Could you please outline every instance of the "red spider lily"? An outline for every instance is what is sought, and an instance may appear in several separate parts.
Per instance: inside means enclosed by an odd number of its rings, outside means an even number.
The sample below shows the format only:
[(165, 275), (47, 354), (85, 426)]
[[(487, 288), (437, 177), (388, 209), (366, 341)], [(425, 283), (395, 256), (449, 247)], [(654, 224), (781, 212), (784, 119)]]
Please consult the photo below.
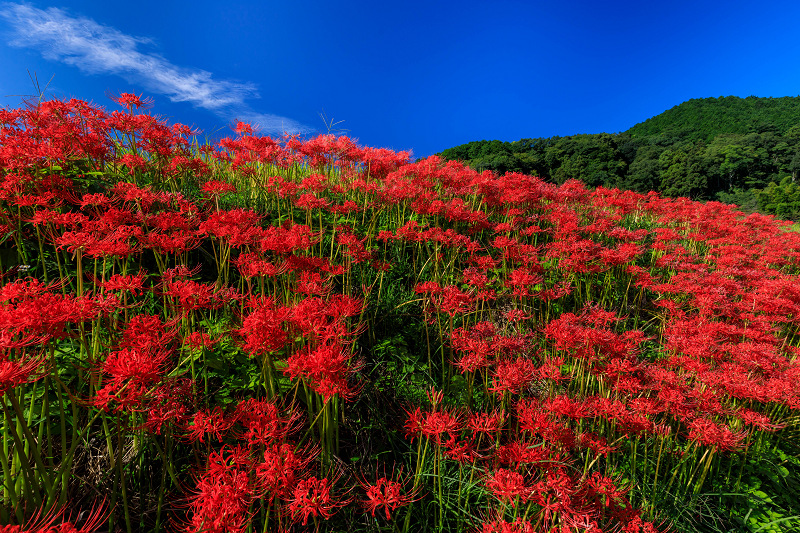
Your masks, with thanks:
[(264, 259), (258, 254), (250, 253), (242, 253), (235, 259), (231, 261), (237, 268), (242, 276), (248, 280), (256, 276), (275, 277), (285, 272), (285, 265), (276, 265), (271, 262)]
[(467, 330), (460, 328), (456, 328), (451, 334), (451, 343), (455, 351), (464, 354), (454, 363), (460, 368), (462, 373), (467, 372), (473, 372), (478, 369), (489, 365), (489, 357), (495, 350), (492, 341), (494, 334), (494, 326), (490, 323), (486, 322), (482, 322)]
[(138, 154), (128, 153), (122, 156), (117, 160), (118, 164), (128, 167), (128, 172), (132, 177), (137, 170), (146, 170), (148, 166), (148, 161)]
[(70, 232), (65, 232), (55, 239), (55, 243), (58, 249), (67, 248), (68, 251), (75, 254), (79, 251), (83, 252), (96, 246), (99, 241), (98, 236), (85, 231), (68, 231)]
[(44, 343), (49, 339), (49, 335), (19, 334), (13, 331), (0, 331), (0, 350), (5, 349), (16, 349), (28, 346), (37, 345)]
[(138, 241), (143, 234), (142, 229), (136, 226), (119, 226), (109, 232), (92, 245), (88, 246), (85, 251), (86, 255), (90, 257), (127, 257), (139, 250), (139, 246)]
[(272, 501), (277, 498), (290, 499), (293, 490), (297, 485), (297, 478), (301, 472), (316, 455), (316, 450), (305, 448), (296, 449), (296, 445), (284, 442), (280, 444), (272, 444), (266, 447), (263, 456), (263, 462), (258, 462), (255, 467), (255, 475), (263, 498)]
[(360, 239), (356, 236), (350, 233), (340, 233), (337, 238), (338, 243), (343, 246), (343, 253), (355, 264), (370, 260), (373, 255), (371, 251), (365, 249), (364, 244), (366, 242), (367, 238)]
[(470, 372), (474, 372), (479, 369), (489, 366), (489, 362), (487, 356), (488, 349), (484, 350), (476, 351), (467, 351), (454, 363), (459, 368), (461, 373)]
[(108, 355), (102, 367), (103, 371), (110, 376), (112, 382), (117, 388), (130, 381), (143, 386), (147, 386), (159, 380), (165, 370), (164, 366), (169, 357), (169, 352), (150, 348), (124, 348)]
[(614, 421), (619, 425), (619, 429), (625, 432), (635, 433), (653, 430), (655, 424), (640, 413), (632, 412), (625, 404), (618, 400), (614, 400), (604, 397), (592, 396), (586, 398), (584, 406), (587, 410), (610, 421)]
[(537, 273), (533, 273), (527, 268), (520, 268), (510, 272), (507, 280), (505, 284), (506, 288), (511, 289), (514, 296), (521, 297), (526, 297), (531, 295), (530, 288), (542, 282), (543, 280), (542, 276)]
[(251, 515), (249, 509), (254, 495), (249, 476), (249, 463), (238, 458), (242, 455), (235, 449), (224, 449), (219, 452), (212, 452), (209, 457), (207, 473), (198, 480), (190, 502), (191, 518), (186, 530), (190, 532), (237, 533), (245, 531), (249, 526)]
[(307, 210), (327, 208), (331, 203), (325, 198), (319, 198), (311, 193), (306, 193), (299, 196), (294, 202), (294, 206)]
[(288, 443), (273, 444), (264, 451), (264, 461), (256, 464), (256, 476), (266, 498), (271, 501), (276, 498), (288, 495), (295, 484), (296, 474), (301, 468), (305, 461), (294, 453), (294, 446)]
[(768, 416), (751, 410), (742, 408), (736, 414), (745, 424), (750, 425), (761, 430), (771, 432), (776, 431), (786, 426), (782, 424), (772, 424)]
[(527, 334), (499, 335), (494, 336), (492, 340), (499, 353), (508, 357), (513, 357), (526, 354), (529, 352), (530, 340), (533, 336), (532, 332)]
[(358, 483), (366, 492), (367, 499), (361, 502), (365, 509), (374, 517), (376, 511), (383, 509), (387, 520), (391, 520), (391, 512), (414, 501), (418, 498), (419, 487), (410, 493), (403, 494), (404, 490), (403, 484), (385, 477), (381, 477), (374, 483), (370, 483), (363, 479), (358, 478)]
[(642, 334), (634, 334), (630, 340), (616, 334), (608, 328), (611, 321), (616, 320), (615, 315), (601, 310), (595, 307), (588, 307), (579, 316), (572, 313), (564, 313), (558, 318), (550, 322), (545, 328), (545, 333), (548, 338), (552, 339), (556, 348), (567, 351), (574, 357), (592, 361), (601, 355), (615, 355), (623, 356), (634, 350), (636, 341), (641, 342), (645, 339)]
[(568, 279), (568, 281), (561, 282), (554, 284), (551, 288), (538, 291), (538, 297), (545, 301), (550, 301), (559, 299), (572, 293), (573, 289), (572, 283)]
[(552, 357), (545, 360), (543, 364), (536, 370), (536, 375), (545, 380), (551, 380), (557, 383), (569, 379), (569, 376), (562, 374), (562, 367), (564, 364), (564, 357)]
[[(507, 261), (514, 263), (520, 263), (534, 269), (539, 270), (537, 263), (539, 248), (532, 245), (522, 243), (512, 238), (502, 236), (498, 236), (492, 242), (492, 246), (501, 252), (502, 257)], [(523, 283), (531, 279), (528, 277), (529, 271), (527, 269), (518, 271), (518, 281)]]
[(187, 432), (186, 436), (189, 441), (195, 441), (204, 442), (204, 437), (208, 434), (212, 435), (221, 443), (223, 439), (223, 436), (232, 426), (236, 421), (234, 417), (226, 417), (218, 405), (211, 411), (204, 409), (196, 412), (193, 418), (193, 424), (187, 427)]
[(136, 207), (144, 211), (149, 211), (152, 206), (162, 200), (166, 200), (165, 195), (153, 191), (149, 186), (143, 188), (138, 186), (134, 183), (119, 181), (112, 189), (114, 199), (127, 205)]
[(289, 504), (289, 510), (295, 522), (302, 518), (302, 525), (306, 526), (310, 515), (314, 517), (321, 516), (326, 520), (331, 517), (336, 508), (346, 505), (349, 501), (336, 501), (331, 495), (331, 483), (327, 478), (319, 479), (313, 476), (307, 479), (299, 481), (292, 491), (292, 498)]
[[(18, 207), (37, 207), (41, 208), (56, 207), (61, 203), (53, 192), (48, 191), (41, 194), (21, 194), (12, 200), (11, 199), (12, 204)], [(54, 205), (50, 205), (52, 201)]]
[(91, 405), (106, 412), (110, 412), (114, 403), (113, 412), (117, 413), (141, 411), (147, 403), (149, 390), (150, 389), (135, 381), (130, 381), (121, 386), (113, 383), (107, 385), (97, 391), (95, 395), (90, 401)]
[(599, 253), (602, 261), (606, 267), (611, 267), (630, 263), (632, 261), (643, 252), (643, 247), (634, 243), (619, 243), (615, 249), (604, 249)]
[(105, 159), (113, 145), (107, 136), (109, 132), (105, 122), (107, 114), (81, 101), (73, 99), (67, 102), (54, 100), (38, 102), (16, 112), (3, 112), (3, 122), (8, 121), (8, 127), (4, 127), (0, 135), (1, 142), (0, 159), (3, 163), (3, 168), (14, 169), (22, 169), (44, 163), (44, 166), (62, 163), (70, 164), (75, 161), (88, 159), (94, 162)]
[(595, 492), (604, 497), (604, 506), (609, 507), (630, 505), (625, 496), (627, 491), (623, 489), (619, 489), (616, 482), (612, 479), (603, 475), (599, 472), (595, 472), (587, 480), (587, 485)]
[(44, 285), (40, 280), (33, 278), (12, 281), (0, 287), (0, 302), (16, 303), (23, 300), (34, 299), (52, 289), (57, 287), (53, 285)]
[(406, 421), (404, 425), (404, 430), (406, 437), (410, 439), (413, 443), (414, 438), (422, 434), (423, 426), (423, 411), (418, 407), (411, 411), (406, 411)]
[(209, 334), (202, 332), (194, 332), (186, 336), (185, 343), (191, 350), (198, 351), (204, 349), (211, 349), (220, 339), (215, 340), (211, 338)]
[(70, 322), (82, 322), (96, 319), (102, 311), (98, 305), (98, 301), (92, 298), (71, 297), (47, 292), (43, 292), (34, 297), (25, 297), (14, 304), (0, 306), (0, 330), (12, 335), (41, 336), (46, 339), (63, 337), (66, 333), (65, 329)]
[(534, 527), (531, 522), (522, 518), (518, 518), (510, 523), (502, 519), (497, 519), (490, 522), (483, 522), (481, 533), (535, 533)]
[(252, 235), (254, 238), (257, 234), (256, 229), (260, 222), (262, 215), (253, 211), (239, 208), (228, 211), (218, 211), (208, 216), (208, 218), (199, 225), (199, 233), (223, 239), (230, 239), (239, 237), (243, 235)]
[(290, 310), (281, 306), (276, 306), (272, 299), (266, 299), (257, 304), (251, 313), (244, 319), (242, 328), (237, 331), (244, 339), (244, 350), (251, 356), (261, 355), (279, 350), (288, 342), (288, 334), (284, 327), (290, 316)]
[(152, 231), (143, 235), (140, 240), (143, 247), (151, 249), (156, 252), (163, 254), (168, 254), (183, 253), (194, 249), (200, 246), (202, 241), (197, 236), (192, 233), (182, 233), (175, 231), (168, 233), (161, 233)]
[(32, 358), (24, 358), (20, 360), (6, 360), (0, 361), (0, 397), (3, 397), (7, 391), (11, 390), (25, 383), (30, 383), (39, 379), (44, 376), (44, 360)]
[(554, 427), (554, 422), (549, 418), (549, 414), (545, 411), (540, 403), (535, 400), (519, 400), (516, 407), (521, 430), (530, 432), (534, 434), (545, 433)]
[(120, 348), (160, 351), (174, 340), (175, 334), (171, 328), (175, 323), (163, 323), (158, 316), (150, 315), (136, 315), (131, 317), (123, 333), (123, 337), (120, 343)]
[(425, 282), (421, 282), (416, 284), (414, 288), (414, 292), (418, 294), (432, 294), (430, 295), (440, 294), (442, 291), (442, 287), (438, 283), (431, 281), (427, 281)]
[(327, 279), (323, 279), (321, 274), (317, 272), (301, 272), (296, 287), (296, 292), (309, 296), (316, 295), (326, 295), (330, 293), (331, 289)]
[(637, 512), (636, 516), (626, 524), (622, 530), (625, 533), (659, 533), (659, 531), (653, 523), (649, 522), (643, 521)]
[(433, 440), (440, 445), (446, 442), (445, 434), (453, 435), (459, 433), (463, 427), (462, 419), (459, 413), (444, 411), (433, 411), (425, 415), (421, 425), (421, 434), (425, 437)]
[(451, 434), (447, 441), (444, 444), (444, 456), (450, 459), (463, 464), (473, 462), (478, 456), (478, 455), (473, 444), (473, 439), (465, 440), (458, 440), (454, 434)]
[(606, 456), (617, 448), (616, 447), (607, 443), (606, 439), (598, 435), (589, 432), (578, 434), (578, 442), (583, 446), (593, 451), (597, 455), (601, 455)]
[(313, 173), (302, 179), (300, 186), (306, 190), (317, 193), (321, 193), (326, 192), (330, 185), (327, 176), (317, 173)]
[(548, 458), (549, 452), (542, 443), (534, 444), (515, 440), (499, 447), (496, 453), (496, 457), (501, 464), (514, 467), (525, 464), (536, 464), (542, 462)]
[(189, 280), (176, 280), (172, 281), (167, 281), (164, 285), (164, 294), (176, 300), (177, 306), (186, 312), (201, 309), (212, 309), (221, 306), (220, 295), (214, 285), (204, 284)]
[(182, 136), (189, 136), (196, 135), (200, 132), (197, 130), (192, 130), (189, 126), (178, 123), (172, 124), (172, 131), (175, 135)]
[(499, 261), (495, 259), (488, 255), (480, 255), (476, 254), (469, 257), (468, 260), (469, 263), (474, 265), (479, 271), (483, 271), (485, 272), (494, 269), (499, 265)]
[(106, 281), (100, 284), (103, 289), (109, 291), (129, 291), (135, 295), (141, 295), (146, 272), (141, 272), (135, 275), (128, 275), (124, 276), (117, 274), (113, 275)]
[[(106, 500), (94, 505), (90, 511), (83, 511), (77, 520), (73, 521), (72, 517), (67, 513), (65, 508), (56, 511), (56, 507), (42, 516), (41, 509), (28, 521), (25, 526), (13, 525), (0, 526), (0, 533), (93, 533), (107, 520)], [(83, 522), (80, 528), (76, 527), (79, 522)]]
[[(34, 213), (29, 222), (35, 226), (46, 225), (50, 225), (54, 228), (59, 228), (63, 227), (69, 229), (76, 229), (89, 222), (89, 218), (80, 213), (60, 213), (46, 209), (40, 209)], [(57, 236), (53, 234), (53, 231), (46, 232), (52, 242), (56, 242)], [(14, 229), (10, 227), (7, 229), (11, 230)]]
[(502, 501), (509, 500), (514, 507), (515, 503), (515, 498), (520, 497), (524, 502), (530, 498), (532, 491), (532, 487), (526, 485), (524, 478), (521, 474), (507, 469), (500, 468), (488, 474), (486, 478), (486, 487), (494, 496)]
[(184, 214), (176, 212), (171, 212), (163, 211), (151, 215), (147, 217), (147, 223), (151, 226), (163, 232), (177, 231), (184, 232), (189, 232), (191, 228), (195, 225), (191, 219)]
[(146, 417), (143, 427), (152, 434), (160, 435), (165, 424), (173, 428), (183, 428), (187, 425), (188, 409), (187, 404), (191, 403), (192, 395), (192, 385), (190, 379), (175, 379), (161, 384), (154, 389), (151, 394), (152, 399), (147, 404), (143, 412)]
[[(299, 273), (304, 272), (313, 272), (317, 271), (324, 272), (335, 275), (334, 271), (340, 268), (332, 265), (327, 258), (308, 256), (289, 255), (285, 260), (283, 265), (287, 271), (294, 271)], [(340, 272), (343, 273), (350, 271), (346, 268)]]
[(392, 171), (401, 166), (405, 166), (408, 162), (410, 157), (410, 153), (405, 151), (397, 152), (382, 148), (363, 147), (362, 150), (361, 160), (368, 172), (369, 176), (373, 179), (377, 179), (385, 177)]
[(534, 377), (537, 375), (535, 363), (529, 359), (521, 358), (515, 359), (507, 359), (500, 361), (494, 371), (494, 376), (492, 380), (492, 385), (489, 390), (494, 393), (500, 396), (506, 393), (514, 394), (518, 394), (530, 385)]
[(603, 533), (603, 531), (592, 517), (584, 514), (564, 513), (564, 522), (571, 528), (588, 533)]
[(466, 425), (473, 431), (477, 433), (482, 433), (491, 434), (500, 430), (504, 424), (505, 418), (505, 411), (501, 410), (496, 410), (490, 413), (485, 413), (483, 412), (470, 414)]
[(559, 465), (558, 467), (547, 471), (547, 476), (545, 481), (542, 485), (541, 492), (549, 491), (555, 495), (560, 501), (559, 508), (562, 510), (570, 510), (569, 503), (572, 496), (576, 493), (579, 488), (575, 480), (565, 471), (563, 467)]
[(388, 231), (385, 235), (385, 240), (406, 240), (412, 242), (420, 241), (420, 232), (421, 228), (418, 221), (412, 220), (402, 226), (396, 229), (394, 234)]
[[(162, 168), (163, 173), (167, 176), (176, 177), (182, 174), (188, 174), (195, 178), (200, 178), (209, 174), (210, 170), (207, 164), (201, 158), (192, 158), (181, 155), (173, 154), (166, 168)], [(175, 142), (184, 142), (184, 139), (180, 139)]]
[(482, 271), (475, 267), (469, 267), (462, 272), (462, 282), (475, 288), (475, 295), (477, 300), (491, 300), (496, 297), (495, 292), (489, 288), (491, 281), (484, 271)]
[(735, 432), (725, 425), (720, 425), (715, 423), (710, 420), (702, 418), (698, 418), (688, 423), (689, 433), (689, 439), (697, 441), (707, 446), (713, 446), (721, 450), (734, 450), (740, 447), (742, 442), (747, 435), (747, 431), (741, 431)]
[(358, 211), (362, 208), (353, 201), (348, 200), (340, 204), (336, 204), (330, 205), (328, 209), (333, 213), (344, 215), (352, 213)]
[(310, 165), (316, 167), (334, 164), (334, 160), (338, 158), (340, 163), (360, 160), (362, 156), (362, 151), (353, 141), (346, 137), (336, 137), (335, 135), (327, 134), (310, 139), (301, 146), (300, 151), (305, 155), (310, 158)]
[(292, 323), (298, 327), (304, 336), (310, 340), (337, 342), (342, 343), (348, 343), (350, 339), (360, 333), (360, 329), (349, 329), (347, 323), (348, 318), (359, 314), (363, 306), (363, 300), (344, 295), (334, 295), (326, 300), (315, 297), (303, 299), (292, 309), (291, 317)]
[(512, 323), (527, 320), (531, 317), (522, 310), (518, 309), (512, 309), (507, 311), (503, 315), (505, 319)]
[(254, 131), (252, 125), (241, 121), (237, 121), (234, 130), (237, 134), (242, 135), (252, 135)]
[(349, 364), (352, 356), (345, 347), (334, 343), (326, 343), (314, 349), (307, 348), (291, 354), (287, 360), (284, 372), (293, 379), (300, 377), (306, 378), (313, 389), (324, 398), (325, 403), (336, 394), (344, 398), (351, 398), (356, 391), (352, 389), (348, 383), (348, 377), (355, 369)]
[(235, 418), (244, 429), (240, 436), (252, 446), (259, 444), (267, 445), (283, 441), (297, 429), (301, 416), (300, 412), (294, 411), (287, 416), (282, 413), (277, 405), (273, 401), (250, 398), (239, 403), (236, 408)]
[[(726, 207), (601, 189), (591, 192), (575, 181), (560, 188), (514, 172), (498, 178), (435, 157), (405, 166), (401, 155), (358, 148), (348, 139), (274, 140), (249, 134), (203, 149), (203, 162), (186, 145), (189, 129), (133, 113), (137, 97), (130, 96), (127, 112), (95, 113), (76, 103), (50, 103), (25, 113), (0, 110), (0, 200), (10, 207), (0, 225), (5, 235), (29, 240), (34, 231), (52, 244), (103, 264), (102, 291), (66, 297), (67, 287), (15, 282), (0, 288), (0, 345), (10, 357), (0, 369), (0, 382), (15, 387), (37, 377), (45, 363), (28, 378), (19, 373), (29, 359), (55, 347), (58, 361), (65, 361), (61, 341), (85, 347), (94, 386), (98, 369), (107, 372), (93, 404), (107, 410), (112, 404), (124, 420), (141, 419), (149, 433), (186, 432), (190, 439), (234, 439), (242, 444), (237, 456), (205, 473), (210, 492), (236, 492), (233, 472), (245, 472), (244, 500), (269, 494), (270, 503), (289, 502), (298, 479), (309, 476), (289, 443), (300, 416), (262, 400), (241, 401), (230, 417), (210, 408), (197, 414), (190, 381), (163, 376), (175, 348), (199, 349), (213, 342), (205, 333), (180, 334), (156, 317), (135, 317), (119, 330), (119, 299), (148, 294), (145, 278), (108, 274), (154, 258), (140, 257), (143, 248), (151, 247), (160, 266), (195, 260), (199, 255), (182, 253), (201, 245), (237, 267), (248, 291), (254, 277), (288, 277), (260, 284), (284, 304), (194, 282), (188, 267), (165, 271), (161, 287), (176, 309), (213, 321), (221, 304), (242, 300), (240, 338), (246, 354), (271, 359), (327, 398), (352, 392), (354, 346), (369, 314), (361, 315), (367, 300), (332, 293), (340, 284), (352, 293), (350, 263), (363, 261), (361, 270), (383, 269), (361, 227), (375, 215), (391, 223), (378, 235), (389, 259), (409, 249), (437, 261), (436, 280), (416, 285), (426, 313), (448, 313), (455, 322), (438, 333), (451, 343), (460, 371), (478, 373), (476, 399), (485, 398), (481, 386), (502, 396), (504, 403), (523, 395), (508, 427), (519, 433), (497, 436), (505, 418), (488, 412), (466, 417), (444, 406), (443, 394), (430, 392), (431, 407), (407, 413), (406, 434), (433, 440), (443, 458), (466, 462), (475, 460), (483, 432), (497, 437), (483, 453), (494, 453), (491, 464), (540, 480), (529, 487), (543, 529), (649, 529), (607, 477), (577, 478), (562, 467), (577, 456), (611, 456), (611, 441), (625, 434), (693, 439), (692, 444), (724, 449), (741, 445), (750, 431), (762, 434), (779, 428), (762, 411), (771, 404), (777, 413), (800, 407), (800, 366), (791, 336), (800, 313), (800, 290), (793, 273), (800, 258), (800, 238), (764, 216), (742, 217)], [(302, 208), (325, 209), (354, 227), (336, 226), (335, 235), (290, 222), (261, 228), (264, 213), (238, 209), (212, 215), (184, 197), (155, 190), (186, 178), (201, 184), (211, 198), (230, 190), (230, 185), (205, 179), (206, 166), (262, 181), (262, 168), (279, 168), (263, 187), (281, 220), (295, 218)], [(80, 159), (80, 167), (127, 172), (154, 182), (153, 188), (120, 182), (109, 193), (80, 195), (69, 178), (40, 171)], [(663, 345), (644, 358), (638, 352), (644, 333), (619, 331), (628, 325), (597, 305), (573, 310), (571, 304), (595, 297), (618, 310), (625, 301), (645, 329), (663, 332)], [(375, 485), (370, 513), (391, 514), (395, 487), (386, 478)], [(486, 527), (512, 531), (528, 527), (521, 521), (507, 523), (497, 519)], [(317, 257), (312, 245), (324, 240), (333, 246), (330, 258)], [(106, 138), (114, 127), (132, 144), (123, 148)], [(675, 466), (674, 457), (667, 451), (658, 474)], [(325, 514), (297, 509), (297, 522)], [(598, 463), (611, 473), (620, 462), (611, 457)], [(525, 322), (540, 316), (556, 317), (549, 325)], [(210, 503), (202, 513), (226, 513)], [(315, 174), (293, 167), (294, 163), (314, 167)], [(496, 322), (468, 325), (487, 316)], [(227, 504), (238, 515), (235, 496)], [(572, 292), (576, 297), (547, 304)], [(6, 278), (23, 273), (13, 267)], [(445, 387), (458, 397), (458, 386)]]
[(441, 293), (435, 298), (433, 302), (438, 311), (446, 313), (452, 317), (460, 313), (464, 313), (472, 309), (475, 299), (473, 295), (462, 291), (453, 285), (442, 287)]
[(112, 100), (122, 106), (126, 107), (131, 110), (134, 108), (146, 107), (152, 104), (152, 98), (143, 98), (132, 93), (120, 93), (119, 97), (112, 97)]
[(588, 410), (584, 402), (576, 401), (565, 395), (558, 395), (554, 397), (547, 399), (543, 402), (543, 408), (552, 414), (558, 416), (564, 416), (575, 419), (581, 419), (588, 415)]

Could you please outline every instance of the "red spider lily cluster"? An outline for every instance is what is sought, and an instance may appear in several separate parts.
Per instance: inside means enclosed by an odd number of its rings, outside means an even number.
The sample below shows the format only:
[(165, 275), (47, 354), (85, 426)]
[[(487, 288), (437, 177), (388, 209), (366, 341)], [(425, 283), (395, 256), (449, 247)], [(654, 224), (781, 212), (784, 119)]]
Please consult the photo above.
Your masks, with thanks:
[[(408, 154), (362, 147), (342, 136), (261, 138), (245, 123), (215, 145), (192, 144), (190, 129), (138, 111), (149, 102), (125, 93), (116, 100), (125, 110), (108, 112), (80, 101), (51, 101), (0, 112), (0, 219), (3, 231), (0, 298), (0, 394), (3, 402), (2, 521), (18, 523), (8, 531), (51, 531), (35, 521), (42, 511), (86, 508), (87, 493), (107, 493), (107, 528), (231, 532), (254, 530), (443, 529), (492, 532), (651, 531), (670, 528), (658, 506), (691, 501), (704, 487), (740, 484), (743, 465), (797, 426), (800, 391), (798, 344), (800, 236), (768, 216), (743, 215), (730, 206), (601, 189), (590, 191), (576, 181), (556, 186), (526, 175), (481, 173), (434, 156), (412, 163)], [(398, 362), (399, 348), (378, 350), (382, 340), (403, 338), (414, 364)], [(360, 439), (360, 424), (381, 428), (382, 449)], [(373, 476), (379, 458), (407, 475)], [(409, 329), (386, 331), (389, 318)]]

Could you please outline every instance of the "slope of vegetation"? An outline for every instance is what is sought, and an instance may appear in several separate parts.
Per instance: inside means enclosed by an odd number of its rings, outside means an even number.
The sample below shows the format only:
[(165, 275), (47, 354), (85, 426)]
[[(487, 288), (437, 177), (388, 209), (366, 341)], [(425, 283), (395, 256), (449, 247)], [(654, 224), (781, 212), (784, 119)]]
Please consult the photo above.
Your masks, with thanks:
[(663, 137), (694, 142), (698, 141), (711, 142), (716, 136), (729, 134), (744, 135), (752, 133), (763, 133), (769, 131), (784, 137), (788, 132), (800, 124), (800, 97), (765, 98), (752, 96), (745, 98), (730, 96), (716, 98), (692, 99), (634, 126), (625, 132), (634, 138), (647, 137)]
[(124, 93), (117, 100), (124, 110), (110, 113), (77, 100), (43, 102), (0, 113), (0, 209), (3, 231), (0, 294), (0, 396), (2, 433), (0, 519), (2, 533), (352, 531), (532, 532), (786, 531), (800, 527), (800, 321), (800, 237), (769, 216), (745, 215), (728, 206), (599, 187), (591, 191), (574, 179), (557, 186), (521, 173), (492, 174), (434, 157), (411, 163), (407, 154), (357, 146), (346, 137), (270, 139), (239, 123), (235, 135), (214, 145), (198, 145), (185, 125), (168, 125), (138, 110), (142, 99)]
[(478, 170), (491, 170), (498, 173), (517, 172), (534, 175), (554, 183), (562, 183), (569, 179), (578, 179), (589, 186), (615, 187), (644, 193), (655, 190), (668, 197), (688, 197), (698, 200), (718, 200), (739, 205), (748, 212), (757, 211), (793, 220), (800, 220), (796, 181), (800, 170), (800, 97), (769, 98), (731, 97), (689, 100), (620, 134), (594, 134), (522, 140), (514, 142), (480, 141), (447, 149), (440, 155), (447, 160), (459, 160)]

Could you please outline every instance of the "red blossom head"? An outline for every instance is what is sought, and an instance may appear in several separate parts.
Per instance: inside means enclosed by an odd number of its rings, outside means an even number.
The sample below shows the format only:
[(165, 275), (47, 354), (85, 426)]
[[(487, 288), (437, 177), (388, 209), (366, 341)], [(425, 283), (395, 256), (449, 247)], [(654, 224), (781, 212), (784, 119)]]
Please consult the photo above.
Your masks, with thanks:
[(400, 507), (404, 506), (411, 502), (416, 500), (419, 489), (410, 493), (404, 489), (403, 483), (382, 476), (373, 483), (366, 482), (366, 479), (358, 479), (359, 484), (366, 492), (366, 500), (362, 500), (362, 504), (367, 511), (374, 517), (376, 511), (384, 510), (387, 521), (391, 519), (390, 511), (394, 511)]
[(518, 497), (527, 502), (531, 495), (532, 488), (526, 484), (523, 475), (511, 470), (501, 468), (489, 473), (486, 478), (486, 487), (494, 496), (502, 501), (510, 501), (513, 507)]
[(316, 517), (321, 516), (326, 520), (330, 518), (337, 508), (346, 505), (348, 501), (338, 500), (331, 495), (332, 482), (325, 478), (319, 479), (314, 476), (307, 479), (299, 481), (292, 491), (292, 496), (288, 508), (294, 522), (302, 520), (302, 526), (306, 526), (310, 516)]

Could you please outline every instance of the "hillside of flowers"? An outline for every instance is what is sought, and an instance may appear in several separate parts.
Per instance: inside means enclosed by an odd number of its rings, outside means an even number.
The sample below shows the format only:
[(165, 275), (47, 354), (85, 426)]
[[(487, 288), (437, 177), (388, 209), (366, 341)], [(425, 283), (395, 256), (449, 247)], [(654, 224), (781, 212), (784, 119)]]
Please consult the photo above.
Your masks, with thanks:
[(0, 375), (2, 446), (0, 457), (0, 532), (411, 532), (518, 533), (716, 531), (790, 531), (800, 527), (800, 236), (772, 217), (742, 214), (730, 206), (603, 189), (589, 190), (575, 180), (558, 187), (528, 175), (482, 173), (434, 157), (412, 162), (408, 153), (362, 147), (344, 136), (266, 138), (244, 123), (216, 144), (202, 144), (191, 128), (159, 119), (137, 95), (120, 94), (113, 112), (79, 100), (37, 102), (0, 112)]

